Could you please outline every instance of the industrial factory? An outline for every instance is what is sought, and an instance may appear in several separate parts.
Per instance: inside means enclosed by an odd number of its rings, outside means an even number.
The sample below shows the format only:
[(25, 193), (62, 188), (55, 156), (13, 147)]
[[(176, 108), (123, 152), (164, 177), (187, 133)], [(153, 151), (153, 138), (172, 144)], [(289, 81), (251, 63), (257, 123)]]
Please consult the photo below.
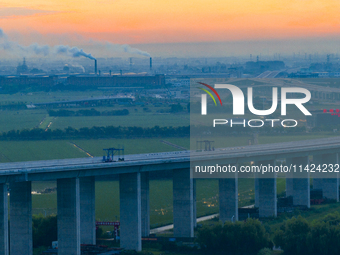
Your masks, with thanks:
[(60, 79), (60, 76), (53, 76), (0, 76), (0, 87), (15, 85), (20, 86), (34, 86), (46, 88), (50, 88), (56, 85), (62, 81), (64, 85), (69, 86), (76, 87), (76, 86), (89, 88), (110, 87), (130, 87), (134, 86), (153, 87), (160, 87), (165, 85), (165, 75), (156, 75), (152, 76), (144, 75), (145, 76), (137, 75), (126, 75), (119, 76), (115, 75), (109, 76), (95, 76), (91, 75), (81, 76), (69, 76), (64, 79)]
[[(28, 70), (25, 59), (23, 64), (18, 66), (17, 70), (18, 75), (8, 76), (0, 76), (0, 87), (12, 86), (14, 85), (23, 87), (34, 86), (45, 88), (50, 88), (58, 84), (62, 84), (66, 86), (72, 86), (72, 88), (80, 87), (89, 88), (121, 87), (126, 87), (139, 86), (151, 88), (157, 88), (165, 85), (165, 76), (160, 74), (158, 75), (153, 75), (149, 73), (138, 74), (134, 73), (122, 74), (118, 75), (106, 74), (101, 75), (98, 71), (97, 63), (97, 59), (94, 59), (94, 73), (82, 74), (67, 74), (63, 73), (51, 75), (35, 75), (31, 73), (21, 73)], [(152, 58), (150, 58), (150, 64), (149, 69), (152, 70)], [(130, 57), (130, 63), (132, 66), (132, 60)]]

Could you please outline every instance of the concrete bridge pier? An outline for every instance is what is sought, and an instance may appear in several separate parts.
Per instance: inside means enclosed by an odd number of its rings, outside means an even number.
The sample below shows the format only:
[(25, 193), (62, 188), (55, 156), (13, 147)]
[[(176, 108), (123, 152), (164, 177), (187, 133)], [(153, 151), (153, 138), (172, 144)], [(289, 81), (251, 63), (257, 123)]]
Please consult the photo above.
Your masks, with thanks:
[(337, 178), (314, 178), (313, 181), (313, 189), (321, 189), (323, 192), (323, 198), (332, 199), (337, 200), (335, 201), (339, 202), (339, 179)]
[(174, 233), (174, 237), (194, 237), (194, 219), (193, 221), (194, 213), (194, 207), (193, 202), (194, 198), (193, 191), (194, 191), (193, 186), (194, 186), (192, 177), (190, 179), (190, 168), (186, 169), (179, 169), (173, 170), (173, 211)]
[[(277, 192), (276, 177), (276, 173), (268, 172), (257, 176), (258, 177), (259, 203), (259, 216), (260, 218), (267, 217), (276, 217), (277, 215)], [(268, 165), (273, 166), (275, 166), (275, 161), (273, 160), (269, 160), (265, 161), (262, 161), (258, 162), (259, 165), (268, 166)]]
[(95, 213), (95, 177), (79, 177), (80, 199), (80, 230), (81, 244), (89, 244), (96, 245), (96, 236)]
[(142, 237), (148, 237), (150, 233), (150, 211), (149, 192), (149, 172), (143, 172), (145, 173), (141, 173), (141, 224), (142, 224), (141, 228), (142, 233)]
[(302, 157), (298, 157), (290, 158), (286, 160), (289, 166), (291, 164), (296, 165), (296, 171), (297, 172), (292, 175), (287, 175), (292, 179), (288, 181), (288, 186), (286, 187), (287, 193), (288, 194), (293, 196), (293, 204), (296, 205), (302, 205), (306, 206), (310, 209), (310, 176), (309, 172), (305, 171), (300, 172), (300, 170), (299, 166), (302, 165), (302, 168), (309, 164), (309, 158), (308, 156), (304, 156)]
[[(320, 172), (316, 171), (313, 175), (313, 189), (321, 189), (323, 192), (323, 196), (324, 198), (333, 199), (339, 202), (339, 174), (334, 172)], [(321, 166), (324, 164), (331, 164), (333, 165), (338, 164), (338, 153), (331, 153), (327, 154), (315, 155), (313, 157), (313, 162), (316, 166), (320, 164)]]
[(57, 179), (57, 197), (58, 237), (58, 255), (81, 255), (80, 246), (80, 191), (79, 178), (66, 178), (64, 179)]
[(8, 225), (8, 197), (7, 184), (0, 184), (0, 255), (9, 255)]
[(292, 176), (294, 176), (290, 173), (286, 173), (286, 197), (293, 196), (293, 180)]
[(197, 203), (196, 198), (196, 179), (193, 179), (193, 224), (194, 228), (197, 227), (197, 218), (196, 201)]
[(238, 221), (238, 182), (237, 173), (235, 173), (233, 178), (227, 178), (219, 179), (219, 218), (222, 223), (226, 222), (227, 221), (231, 221), (233, 222)]
[(259, 205), (259, 182), (258, 173), (255, 173), (254, 184), (254, 193), (255, 207), (257, 207), (258, 209)]
[(10, 254), (13, 255), (23, 255), (21, 254), (29, 255), (33, 254), (32, 222), (32, 208), (31, 185), (31, 181), (25, 182), (14, 182), (10, 184)]
[(142, 247), (141, 239), (142, 235), (141, 202), (141, 173), (137, 172), (137, 173), (120, 174), (119, 177), (120, 199), (120, 247), (128, 250), (132, 250), (141, 251)]

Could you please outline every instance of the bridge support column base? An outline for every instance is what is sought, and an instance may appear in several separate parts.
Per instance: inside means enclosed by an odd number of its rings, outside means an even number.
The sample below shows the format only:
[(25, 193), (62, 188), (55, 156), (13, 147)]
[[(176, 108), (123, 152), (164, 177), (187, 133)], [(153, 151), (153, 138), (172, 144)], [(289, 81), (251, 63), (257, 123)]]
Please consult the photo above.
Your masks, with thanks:
[(335, 201), (339, 202), (339, 179), (337, 178), (314, 178), (313, 181), (313, 189), (321, 189), (323, 192), (323, 198), (332, 199), (337, 200)]
[(197, 213), (196, 198), (196, 179), (193, 179), (193, 226), (194, 228), (197, 227)]
[(10, 184), (10, 254), (13, 255), (23, 255), (21, 254), (29, 255), (33, 254), (32, 222), (32, 207), (31, 186), (31, 182), (16, 182)]
[(193, 180), (190, 176), (190, 169), (179, 169), (177, 170), (173, 170), (173, 206), (174, 228), (174, 237), (194, 237), (194, 224), (193, 215), (194, 211), (193, 200)]
[(233, 222), (238, 220), (238, 180), (236, 175), (235, 178), (229, 178), (219, 179), (219, 218), (222, 223), (226, 222), (227, 221), (231, 221)]
[(67, 255), (71, 254), (76, 255), (81, 255), (80, 246), (80, 193), (79, 178), (70, 178), (66, 179), (57, 179), (57, 200), (58, 232), (58, 255)]
[(259, 205), (259, 180), (258, 175), (259, 174), (255, 173), (254, 186), (254, 193), (255, 207), (257, 207), (258, 209)]
[(149, 172), (143, 172), (145, 173), (141, 173), (141, 212), (142, 236), (144, 237), (148, 237), (150, 233), (150, 212), (149, 193)]
[(119, 174), (120, 198), (120, 246), (128, 250), (132, 250), (141, 251), (142, 247), (141, 238), (142, 237), (141, 226), (141, 173), (131, 173), (127, 174)]
[(0, 255), (9, 255), (8, 225), (8, 197), (7, 184), (0, 184)]
[(95, 177), (79, 177), (80, 199), (80, 226), (81, 244), (89, 244), (96, 245), (96, 236), (95, 213)]
[[(276, 177), (276, 173), (268, 172), (260, 175), (261, 178), (258, 179), (259, 185), (259, 216), (260, 218), (265, 217), (277, 217), (277, 194)], [(275, 161), (273, 160), (268, 160), (266, 161), (261, 161), (257, 164), (262, 165), (269, 165), (274, 167), (275, 165)]]
[[(339, 174), (335, 172), (320, 172), (316, 171), (316, 172), (312, 174), (313, 178), (313, 189), (321, 189), (323, 192), (323, 198), (332, 199), (337, 200), (335, 201), (339, 202)], [(333, 165), (338, 164), (338, 153), (327, 153), (329, 154), (314, 155), (313, 158), (313, 162), (317, 165), (329, 164), (335, 166)]]
[[(290, 180), (288, 182), (289, 186), (287, 188), (287, 193), (293, 196), (293, 204), (296, 205), (306, 206), (310, 209), (310, 179), (309, 172), (305, 171), (301, 173), (297, 171), (293, 176), (291, 175), (288, 176)], [(308, 155), (303, 157), (298, 157), (287, 159), (287, 161), (288, 165), (292, 164), (298, 166), (300, 165), (305, 166), (309, 164), (309, 159)]]

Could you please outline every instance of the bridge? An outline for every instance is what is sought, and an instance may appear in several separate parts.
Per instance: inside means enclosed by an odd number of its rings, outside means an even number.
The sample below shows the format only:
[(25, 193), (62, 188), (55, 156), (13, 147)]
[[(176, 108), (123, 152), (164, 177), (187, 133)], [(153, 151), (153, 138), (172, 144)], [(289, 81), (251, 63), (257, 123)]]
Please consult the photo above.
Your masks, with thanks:
[[(260, 77), (252, 78), (242, 78), (240, 79), (232, 78), (228, 80), (229, 85), (235, 82), (239, 84), (240, 81), (254, 82), (254, 85), (249, 85), (253, 88), (260, 87), (267, 87), (270, 94), (273, 87), (300, 87), (308, 89), (311, 93), (312, 100), (320, 101), (325, 100), (329, 100), (340, 101), (340, 89), (336, 87), (330, 87), (331, 84), (324, 82), (324, 86), (320, 86), (321, 82), (318, 82), (318, 79), (315, 79), (315, 83), (309, 80), (307, 82), (298, 79), (280, 78), (272, 78), (276, 76), (276, 72), (265, 71)], [(239, 85), (240, 88), (246, 88), (248, 85)], [(260, 82), (262, 84), (256, 84)]]
[[(196, 182), (192, 176), (202, 178), (216, 178), (216, 175), (196, 175), (193, 170), (193, 166), (198, 165), (218, 164), (223, 165), (230, 164), (238, 166), (244, 162), (254, 161), (258, 164), (275, 164), (278, 159), (285, 159), (288, 164), (307, 165), (312, 157), (314, 163), (337, 164), (340, 150), (340, 137), (320, 139), (217, 149), (213, 151), (185, 151), (129, 155), (125, 156), (125, 161), (111, 162), (102, 162), (102, 158), (90, 158), (7, 163), (0, 164), (0, 255), (10, 255), (33, 254), (32, 233), (32, 206), (31, 181), (42, 181), (57, 180), (58, 250), (58, 254), (80, 254), (80, 244), (95, 244), (95, 177), (119, 175), (120, 197), (120, 243), (123, 248), (141, 251), (141, 237), (150, 235), (149, 182), (149, 172), (173, 170), (173, 209), (174, 237), (193, 237), (196, 223)], [(259, 209), (259, 217), (277, 217), (276, 173), (268, 173), (264, 175), (257, 175), (255, 181), (255, 204)], [(221, 221), (238, 220), (238, 172), (227, 178), (219, 178), (219, 213)], [(305, 171), (294, 176), (286, 173), (286, 196), (292, 196), (294, 205), (302, 205), (310, 207), (310, 174)], [(314, 188), (322, 189), (325, 197), (339, 201), (339, 182), (337, 173), (331, 173), (327, 175), (316, 175), (313, 184)], [(10, 195), (10, 200), (8, 204), (8, 191)], [(8, 217), (10, 221), (8, 226)]]

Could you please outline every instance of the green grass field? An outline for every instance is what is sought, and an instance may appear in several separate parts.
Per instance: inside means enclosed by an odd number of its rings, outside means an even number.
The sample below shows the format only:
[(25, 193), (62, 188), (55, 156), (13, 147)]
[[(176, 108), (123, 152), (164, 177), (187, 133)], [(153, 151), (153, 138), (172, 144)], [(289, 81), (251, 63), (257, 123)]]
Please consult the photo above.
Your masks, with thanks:
[[(70, 126), (76, 128), (98, 126), (138, 126), (142, 127), (165, 126), (187, 126), (191, 124), (202, 124), (202, 115), (192, 113), (191, 116), (185, 111), (179, 114), (159, 113), (160, 110), (169, 111), (170, 107), (166, 105), (159, 107), (155, 107), (150, 104), (145, 106), (121, 106), (115, 105), (111, 107), (94, 107), (97, 111), (114, 110), (126, 108), (131, 112), (128, 116), (116, 116), (62, 117), (52, 118), (48, 117), (47, 110), (43, 109), (15, 110), (6, 110), (0, 111), (0, 132), (12, 130), (20, 130), (26, 128), (30, 129), (36, 127), (46, 129), (51, 122), (50, 129), (63, 129)], [(46, 102), (74, 100), (95, 97), (107, 96), (107, 92), (97, 91), (73, 92), (37, 92), (25, 94), (4, 95), (0, 94), (0, 104), (13, 104), (19, 102), (24, 102), (25, 104)], [(232, 118), (231, 111), (224, 113), (214, 113), (215, 106), (211, 105), (209, 114), (206, 116), (209, 121), (204, 121), (204, 125), (211, 125), (213, 118)], [(305, 117), (302, 113), (292, 106), (288, 106), (288, 112), (287, 119), (291, 118), (299, 120), (299, 126), (304, 124)], [(337, 108), (334, 104), (315, 104), (308, 105), (308, 110), (321, 109)], [(248, 119), (258, 118), (258, 116), (247, 114), (244, 117)], [(76, 111), (85, 108), (65, 108), (68, 110)], [(186, 109), (186, 104), (184, 101), (181, 105)], [(143, 107), (147, 107), (149, 111), (143, 111)]]
[[(77, 128), (99, 126), (124, 126), (128, 127), (136, 126), (140, 127), (169, 126), (190, 126), (190, 117), (188, 113), (171, 114), (169, 113), (158, 113), (155, 111), (162, 109), (168, 110), (170, 108), (160, 108), (151, 106), (147, 106), (152, 112), (144, 112), (140, 106), (133, 107), (115, 106), (117, 107), (106, 108), (108, 107), (95, 108), (99, 111), (123, 109), (129, 109), (130, 114), (126, 116), (83, 116), (61, 117), (49, 117), (47, 110), (42, 109), (20, 110), (15, 111), (13, 110), (6, 110), (0, 111), (0, 132), (5, 132), (13, 130), (31, 129), (37, 127), (44, 129), (46, 129), (51, 121), (50, 129), (63, 129), (69, 127)], [(82, 109), (91, 109), (89, 108), (67, 108), (67, 110), (76, 111)], [(134, 109), (138, 110), (136, 113)]]
[[(102, 148), (119, 144), (125, 144), (125, 148), (128, 154), (177, 150), (177, 149), (165, 144), (161, 143), (159, 139), (154, 138), (150, 139), (110, 139), (88, 140), (73, 140), (76, 144), (93, 155), (98, 156), (102, 156)], [(172, 180), (154, 180), (150, 182), (150, 195), (151, 221), (152, 227), (168, 224), (172, 222)], [(96, 184), (96, 219), (104, 221), (109, 221), (119, 219), (119, 186), (118, 181), (98, 181)], [(213, 179), (207, 180), (203, 180), (197, 179), (197, 215), (202, 216), (212, 214), (218, 212), (218, 181)], [(56, 213), (56, 193), (51, 194), (33, 195), (33, 207), (35, 213)], [(254, 186), (253, 179), (240, 179), (239, 184), (239, 206), (242, 207), (254, 203)], [(285, 136), (284, 139), (280, 136), (272, 137), (259, 137), (260, 143), (307, 139), (315, 137), (306, 135), (304, 136)], [(216, 139), (217, 145), (223, 145), (234, 146), (241, 143), (246, 144), (248, 137), (226, 137)], [(58, 144), (62, 147), (66, 146), (85, 157), (85, 153), (72, 146), (66, 141), (43, 141), (39, 146), (43, 148), (45, 144), (51, 143), (52, 148)], [(42, 190), (47, 187), (55, 187), (55, 182), (45, 183), (38, 182), (33, 184), (33, 190)], [(188, 146), (188, 138), (172, 138), (166, 140), (184, 147)], [(284, 179), (277, 179), (278, 194), (282, 193), (285, 189), (285, 183)], [(36, 150), (39, 147), (32, 142), (31, 148)], [(31, 142), (17, 142), (30, 144)], [(329, 135), (320, 135), (321, 138)], [(46, 151), (42, 148), (41, 153)], [(2, 143), (0, 141), (0, 152)], [(13, 144), (12, 141), (7, 143)]]
[(4, 110), (5, 111), (0, 111), (0, 132), (14, 130), (31, 129), (40, 125), (41, 121), (45, 118), (47, 114), (46, 110), (37, 110), (33, 111), (29, 110), (11, 111), (8, 111)]
[[(140, 139), (92, 139), (88, 140), (82, 139), (67, 140), (27, 141), (0, 141), (0, 162), (14, 162), (19, 161), (42, 160), (55, 159), (88, 157), (87, 152), (94, 156), (103, 156), (103, 149), (120, 145), (124, 145), (125, 149), (125, 154), (151, 153), (158, 152), (175, 151), (179, 149), (161, 142), (162, 139), (190, 150), (189, 142), (189, 138), (142, 138)], [(303, 135), (288, 135), (266, 136), (259, 136), (259, 144), (293, 141), (332, 137), (338, 135), (335, 133), (325, 133), (316, 135), (307, 134)], [(239, 136), (233, 137), (229, 136), (223, 137), (208, 137), (209, 140), (215, 140), (214, 144), (215, 148), (244, 146), (248, 144), (248, 140), (252, 137), (251, 136)], [(208, 138), (205, 136), (191, 139), (192, 149), (196, 150), (196, 141)], [(73, 143), (80, 147), (80, 149), (73, 145)]]
[[(150, 104), (145, 106), (120, 106), (116, 105), (109, 107), (94, 107), (97, 111), (114, 110), (127, 108), (131, 114), (127, 116), (103, 116), (81, 117), (59, 117), (51, 119), (45, 119), (48, 112), (44, 109), (16, 110), (18, 111), (6, 110), (0, 111), (0, 131), (19, 130), (26, 128), (40, 127), (44, 129), (52, 122), (50, 129), (63, 129), (69, 126), (76, 128), (98, 126), (106, 126), (110, 125), (117, 126), (138, 126), (142, 127), (165, 126), (188, 126), (191, 118), (191, 124), (202, 124), (202, 116), (199, 114), (191, 114), (191, 116), (186, 112), (178, 114), (157, 113), (161, 110), (169, 112), (170, 106), (165, 105), (160, 107), (155, 107)], [(0, 104), (14, 104), (20, 102), (27, 104), (45, 102), (75, 100), (99, 97), (108, 96), (107, 92), (99, 91), (78, 91), (74, 92), (70, 91), (64, 92), (35, 92), (27, 94), (22, 94), (6, 95), (0, 94)], [(300, 120), (299, 125), (303, 125), (305, 117), (302, 113), (292, 106), (288, 106), (288, 114), (285, 118), (292, 118)], [(228, 118), (232, 117), (231, 113), (214, 113), (215, 106), (211, 105), (209, 114), (207, 115), (209, 119), (216, 118)], [(334, 104), (328, 104), (320, 104), (316, 103), (308, 105), (308, 110), (321, 109), (325, 109), (336, 108)], [(258, 118), (258, 116), (247, 114), (244, 117), (248, 119)], [(85, 108), (66, 108), (74, 111)], [(182, 106), (186, 109), (186, 103), (182, 101)], [(150, 112), (143, 111), (144, 107), (148, 108)], [(210, 126), (211, 120), (204, 124)]]
[[(36, 141), (0, 141), (0, 162), (8, 162), (87, 157), (86, 151), (93, 156), (103, 156), (103, 148), (114, 147), (120, 144), (125, 146), (125, 154), (150, 153), (155, 152), (175, 151), (180, 149), (162, 143), (161, 139), (188, 149), (196, 147), (196, 141), (204, 139), (215, 140), (215, 148), (222, 147), (247, 146), (250, 135), (217, 137), (206, 136), (191, 138), (165, 138), (115, 139), (87, 139)], [(68, 117), (49, 117), (46, 110), (39, 109), (12, 111), (0, 111), (0, 131), (18, 130), (37, 127), (44, 129), (48, 127), (52, 129), (61, 129), (71, 126), (75, 128), (98, 126), (139, 126), (143, 127), (164, 126), (186, 126), (190, 124), (190, 115), (186, 113), (176, 114), (156, 113), (161, 109), (165, 110), (169, 107), (159, 107), (147, 106), (151, 112), (145, 112), (141, 106), (132, 107), (120, 106), (112, 107), (96, 107), (100, 111), (127, 108), (131, 114), (127, 116)], [(151, 180), (150, 188), (151, 223), (153, 227), (167, 224), (172, 222), (172, 180)], [(119, 219), (119, 185), (117, 181), (97, 181), (96, 186), (96, 218), (102, 221)], [(0, 103), (6, 104), (21, 101), (28, 103), (33, 102), (40, 102), (63, 101), (103, 96), (104, 92), (98, 91), (96, 92), (40, 92), (24, 95), (0, 95)], [(218, 180), (197, 180), (197, 215), (202, 216), (218, 212)], [(48, 194), (39, 194), (33, 195), (33, 214), (56, 214), (56, 192)], [(312, 139), (335, 136), (337, 133), (324, 133), (320, 134), (259, 136), (259, 144), (269, 143)], [(254, 186), (253, 179), (239, 179), (239, 207), (245, 206), (254, 203)], [(55, 187), (56, 182), (34, 182), (33, 191), (42, 191), (46, 188)], [(284, 179), (277, 179), (278, 194), (285, 190)], [(315, 105), (314, 108), (322, 108), (322, 105)], [(69, 108), (69, 110), (79, 110), (79, 108)], [(220, 114), (211, 114), (213, 116), (220, 117)], [(296, 113), (295, 118), (301, 118)]]
[(19, 102), (24, 102), (25, 104), (36, 103), (40, 103), (60, 101), (77, 100), (85, 99), (89, 98), (107, 96), (111, 95), (104, 91), (53, 91), (49, 92), (40, 91), (36, 92), (27, 93), (5, 94), (0, 94), (0, 104), (7, 104)]
[(81, 151), (72, 145), (69, 141), (63, 140), (52, 140), (50, 141), (0, 141), (0, 162), (12, 162), (23, 161), (42, 160), (57, 159), (72, 158), (76, 158), (87, 157), (86, 153)]
[[(120, 145), (124, 145), (125, 149), (125, 154), (133, 154), (175, 151), (179, 149), (161, 142), (162, 139), (180, 146), (189, 149), (189, 138), (168, 138), (164, 139), (158, 138), (145, 138), (143, 139), (100, 139), (86, 140), (82, 139), (76, 140), (59, 140), (37, 141), (0, 141), (0, 162), (14, 162), (19, 161), (42, 160), (55, 159), (88, 157), (87, 152), (93, 156), (103, 156), (103, 149)], [(269, 136), (259, 136), (259, 144), (268, 143), (303, 140), (318, 138), (324, 138), (334, 136), (334, 132), (329, 134), (317, 135), (302, 135)], [(223, 147), (246, 146), (251, 136), (241, 136), (239, 137), (215, 137), (211, 139), (215, 141), (215, 148)], [(201, 139), (192, 139), (192, 148), (196, 150), (196, 141)], [(73, 145), (73, 143), (80, 147), (80, 149)]]
[[(136, 126), (140, 127), (169, 126), (189, 126), (189, 114), (182, 114), (152, 113), (147, 113), (141, 112), (141, 108), (137, 113), (133, 112), (134, 108), (128, 109), (131, 113), (127, 116), (98, 116), (86, 117), (82, 116), (76, 117), (58, 117), (52, 121), (51, 129), (63, 129), (69, 126), (76, 128), (86, 127), (101, 126), (118, 126), (129, 127)], [(118, 108), (113, 108), (110, 110), (114, 110)]]

